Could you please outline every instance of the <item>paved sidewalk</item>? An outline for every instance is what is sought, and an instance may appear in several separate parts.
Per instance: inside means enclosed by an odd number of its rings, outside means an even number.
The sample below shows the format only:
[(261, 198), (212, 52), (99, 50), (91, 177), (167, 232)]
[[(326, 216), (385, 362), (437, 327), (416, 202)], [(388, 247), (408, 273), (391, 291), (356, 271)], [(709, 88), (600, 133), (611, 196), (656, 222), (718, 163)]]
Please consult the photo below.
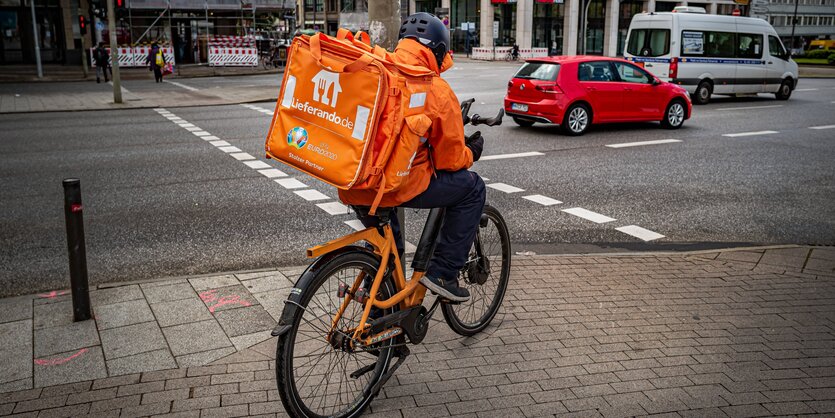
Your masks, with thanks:
[[(626, 416), (662, 413), (672, 416), (750, 416), (808, 414), (835, 414), (835, 247), (783, 247), (714, 252), (570, 256), (515, 256), (507, 298), (492, 327), (474, 338), (461, 338), (436, 319), (423, 344), (412, 348), (413, 354), (372, 404), (369, 416), (391, 417), (464, 416), (548, 416), (574, 413), (585, 416)], [(274, 339), (268, 335), (301, 268), (295, 268), (103, 286), (91, 292), (96, 319), (72, 324), (70, 296), (63, 291), (0, 300), (0, 415), (43, 416), (143, 416), (173, 413), (181, 416), (283, 415), (274, 380)]]

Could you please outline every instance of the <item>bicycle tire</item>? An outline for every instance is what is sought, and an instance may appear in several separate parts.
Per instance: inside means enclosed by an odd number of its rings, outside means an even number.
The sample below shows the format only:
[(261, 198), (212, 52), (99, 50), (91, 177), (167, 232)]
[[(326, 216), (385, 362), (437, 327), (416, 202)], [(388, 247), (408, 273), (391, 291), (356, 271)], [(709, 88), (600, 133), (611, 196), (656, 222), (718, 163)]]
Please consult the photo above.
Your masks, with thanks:
[[(472, 336), (484, 330), (494, 318), (500, 307), (508, 286), (511, 263), (511, 247), (508, 229), (505, 221), (499, 211), (491, 206), (485, 205), (483, 213), (488, 217), (488, 226), (479, 228), (478, 232), (483, 251), (491, 262), (489, 275), (485, 284), (471, 283), (465, 274), (466, 266), (459, 278), (459, 285), (467, 288), (471, 295), (471, 300), (460, 304), (442, 304), (443, 315), (447, 323), (453, 331), (463, 336)], [(499, 240), (499, 254), (495, 254), (495, 243), (489, 244), (489, 236), (486, 231), (492, 224), (495, 228), (495, 235)], [(463, 318), (464, 314), (471, 314), (474, 319), (470, 322)], [(493, 293), (489, 305), (483, 299)], [(503, 263), (496, 269), (494, 263), (499, 260)], [(482, 312), (478, 315), (477, 306), (482, 306)], [(472, 249), (470, 259), (475, 257)], [(487, 290), (495, 286), (495, 291)], [(498, 270), (498, 278), (494, 275)], [(484, 287), (490, 283), (491, 287)]]
[[(379, 259), (370, 253), (360, 250), (338, 254), (310, 273), (314, 275), (310, 280), (299, 279), (299, 283), (308, 282), (306, 288), (301, 289), (300, 306), (305, 309), (297, 309), (290, 330), (279, 338), (277, 346), (276, 375), (280, 398), (286, 410), (293, 417), (357, 417), (370, 405), (376, 394), (371, 390), (390, 366), (393, 353), (393, 338), (385, 342), (376, 351), (376, 361), (372, 352), (350, 353), (332, 348), (324, 332), (339, 305), (322, 303), (321, 295), (330, 296), (340, 301), (336, 293), (340, 281), (351, 285), (358, 272), (363, 271), (372, 279), (379, 268)], [(299, 334), (309, 338), (298, 343), (316, 342), (321, 337), (322, 355), (336, 353), (337, 364), (332, 357), (325, 366), (321, 380), (318, 376), (310, 380), (320, 379), (316, 388), (299, 388), (296, 374), (309, 366), (312, 371), (322, 363), (322, 358), (296, 363), (294, 354), (297, 347), (297, 338)], [(311, 325), (310, 320), (305, 324), (301, 323), (305, 315), (314, 315), (317, 309), (324, 313), (315, 317), (320, 319), (324, 317), (326, 322), (316, 323), (318, 327), (308, 326), (313, 332), (303, 331), (303, 325)], [(358, 320), (362, 313), (362, 305), (352, 302), (342, 317)], [(391, 278), (386, 278), (378, 293), (379, 298), (387, 298), (395, 291)], [(352, 382), (346, 379), (362, 380), (361, 385), (353, 384), (356, 396), (328, 391), (332, 388), (349, 390)], [(350, 373), (373, 364), (371, 360), (377, 362), (373, 370), (355, 379), (350, 377)], [(353, 367), (337, 362), (355, 354), (362, 356), (363, 361), (355, 360)], [(339, 273), (352, 269), (357, 272), (353, 275), (347, 274), (343, 279), (338, 278)], [(339, 384), (332, 384), (332, 372), (340, 373)], [(306, 383), (312, 375), (308, 373), (297, 377)], [(398, 309), (394, 307), (382, 313), (386, 314)], [(315, 348), (308, 353), (315, 354), (321, 348)], [(318, 402), (315, 397), (321, 389), (321, 395)]]

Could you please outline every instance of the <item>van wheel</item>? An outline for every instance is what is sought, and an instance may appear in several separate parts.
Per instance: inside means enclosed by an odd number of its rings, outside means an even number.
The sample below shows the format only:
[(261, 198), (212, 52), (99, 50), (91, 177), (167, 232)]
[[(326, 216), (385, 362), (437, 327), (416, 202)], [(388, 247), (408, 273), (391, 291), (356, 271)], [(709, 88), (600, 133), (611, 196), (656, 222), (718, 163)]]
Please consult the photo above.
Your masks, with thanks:
[(533, 125), (534, 121), (512, 117), (513, 120), (518, 126), (523, 127), (529, 127)]
[(782, 83), (779, 89), (775, 94), (776, 100), (788, 100), (792, 93), (792, 83), (790, 79), (785, 79)]
[(713, 87), (711, 82), (705, 80), (699, 83), (696, 90), (692, 96), (692, 101), (696, 104), (703, 105), (708, 103), (712, 94), (712, 89)]
[(592, 118), (591, 112), (586, 105), (580, 103), (570, 106), (565, 113), (561, 126), (564, 133), (571, 136), (579, 136), (585, 133), (591, 124)]
[(686, 115), (685, 104), (679, 99), (675, 99), (670, 102), (665, 110), (664, 117), (661, 121), (661, 126), (667, 129), (678, 129), (683, 125)]

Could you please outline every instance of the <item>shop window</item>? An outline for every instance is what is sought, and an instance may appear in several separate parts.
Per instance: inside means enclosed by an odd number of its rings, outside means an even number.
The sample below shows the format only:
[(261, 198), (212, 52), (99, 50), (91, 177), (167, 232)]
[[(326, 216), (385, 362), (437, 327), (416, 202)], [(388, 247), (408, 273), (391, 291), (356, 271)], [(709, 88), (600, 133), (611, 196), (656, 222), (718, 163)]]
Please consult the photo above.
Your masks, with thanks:
[(496, 46), (513, 46), (516, 42), (516, 4), (499, 4), (495, 6), (494, 15), (494, 21), (499, 21), (499, 37), (496, 41)]
[(563, 34), (564, 4), (542, 3), (534, 3), (532, 47), (537, 48), (548, 48), (548, 55), (558, 55), (562, 53)]

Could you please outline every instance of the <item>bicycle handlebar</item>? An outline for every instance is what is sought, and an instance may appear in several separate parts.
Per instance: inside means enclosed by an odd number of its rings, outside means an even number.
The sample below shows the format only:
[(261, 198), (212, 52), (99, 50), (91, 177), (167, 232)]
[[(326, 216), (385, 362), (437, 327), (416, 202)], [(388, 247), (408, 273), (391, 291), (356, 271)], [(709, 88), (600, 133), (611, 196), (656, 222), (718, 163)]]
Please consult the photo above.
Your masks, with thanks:
[(470, 108), (476, 99), (472, 98), (461, 102), (461, 110), (464, 125), (471, 124), (474, 126), (481, 124), (489, 126), (496, 126), (501, 125), (504, 114), (504, 110), (500, 109), (498, 114), (495, 117), (486, 119), (475, 113), (472, 117), (468, 115)]

